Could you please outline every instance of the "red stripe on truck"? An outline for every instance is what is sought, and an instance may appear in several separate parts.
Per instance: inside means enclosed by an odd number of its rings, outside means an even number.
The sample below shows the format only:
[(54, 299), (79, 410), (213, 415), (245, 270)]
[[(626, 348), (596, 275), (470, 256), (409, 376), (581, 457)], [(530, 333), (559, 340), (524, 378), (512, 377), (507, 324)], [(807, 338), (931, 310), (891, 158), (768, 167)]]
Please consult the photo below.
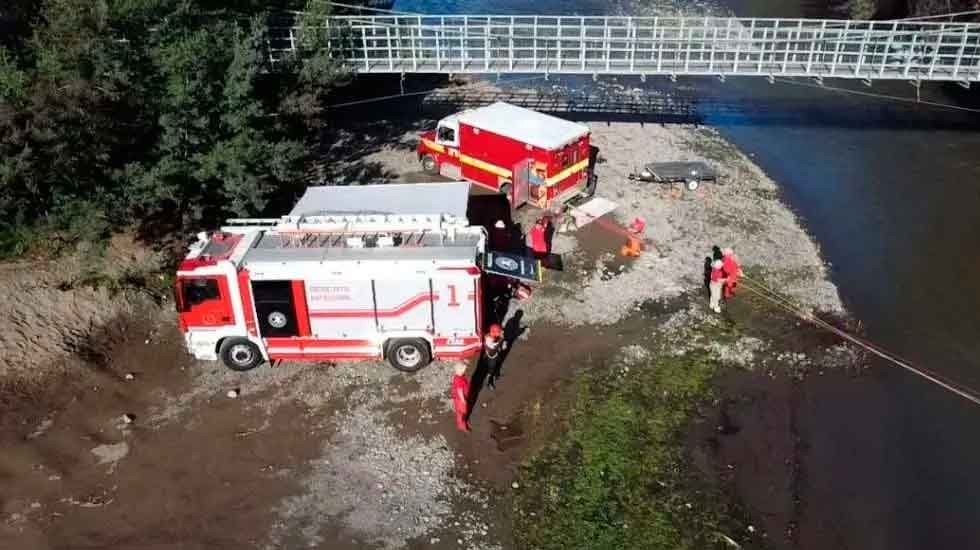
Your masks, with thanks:
[(380, 353), (375, 354), (367, 353), (312, 353), (308, 354), (304, 353), (276, 353), (270, 351), (269, 356), (271, 360), (325, 360), (329, 361), (346, 360), (381, 359)]
[(303, 337), (310, 336), (311, 332), (310, 327), (310, 318), (308, 312), (304, 282), (301, 280), (293, 280), (291, 283), (292, 294), (297, 322), (298, 336)]
[(271, 338), (266, 338), (265, 341), (268, 347), (298, 347), (302, 348), (307, 347), (367, 347), (376, 345), (373, 341), (360, 339), (327, 339), (307, 338), (285, 337), (275, 337)]
[(309, 312), (309, 317), (314, 318), (349, 318), (372, 317), (376, 315), (378, 317), (397, 317), (424, 303), (438, 300), (438, 294), (423, 293), (411, 298), (405, 302), (394, 308), (385, 310), (379, 309), (376, 312), (372, 309), (346, 310), (315, 310)]
[(242, 307), (244, 314), (244, 319), (248, 335), (256, 336), (257, 332), (253, 305), (252, 301), (251, 288), (248, 271), (244, 269), (238, 272), (239, 291)]

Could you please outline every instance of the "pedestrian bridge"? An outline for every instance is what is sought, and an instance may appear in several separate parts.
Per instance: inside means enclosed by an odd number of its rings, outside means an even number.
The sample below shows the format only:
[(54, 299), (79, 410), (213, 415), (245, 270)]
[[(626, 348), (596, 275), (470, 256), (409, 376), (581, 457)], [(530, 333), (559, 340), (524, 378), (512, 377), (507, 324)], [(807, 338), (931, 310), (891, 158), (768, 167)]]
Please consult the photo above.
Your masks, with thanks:
[(965, 86), (980, 81), (980, 23), (903, 20), (877, 21), (695, 17), (615, 17), (466, 15), (460, 16), (402, 15), (330, 16), (300, 25), (299, 13), (272, 22), (269, 38), (269, 53), (274, 62), (291, 54), (303, 40), (312, 39), (357, 73), (522, 73), (661, 76), (750, 76), (860, 79), (869, 84), (874, 80), (955, 81)]

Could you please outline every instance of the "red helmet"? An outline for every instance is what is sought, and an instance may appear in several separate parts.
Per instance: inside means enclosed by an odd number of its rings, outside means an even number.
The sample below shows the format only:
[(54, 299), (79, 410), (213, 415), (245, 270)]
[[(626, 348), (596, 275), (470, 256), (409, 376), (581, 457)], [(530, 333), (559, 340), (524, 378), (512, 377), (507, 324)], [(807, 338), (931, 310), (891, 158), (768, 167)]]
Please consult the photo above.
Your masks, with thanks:
[(501, 326), (498, 324), (492, 324), (489, 328), (489, 335), (492, 337), (497, 337), (501, 336), (503, 332)]

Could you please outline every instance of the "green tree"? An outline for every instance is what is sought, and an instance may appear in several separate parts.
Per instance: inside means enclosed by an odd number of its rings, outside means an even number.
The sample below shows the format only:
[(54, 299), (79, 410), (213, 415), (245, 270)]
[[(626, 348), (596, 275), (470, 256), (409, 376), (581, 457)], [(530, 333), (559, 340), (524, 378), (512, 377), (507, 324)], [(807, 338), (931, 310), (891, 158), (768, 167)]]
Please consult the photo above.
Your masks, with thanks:
[(265, 47), (270, 10), (311, 8), (311, 18), (321, 18), (329, 12), (322, 2), (238, 0), (17, 0), (17, 11), (0, 9), (0, 21), (17, 21), (23, 38), (0, 46), (0, 214), (9, 227), (53, 227), (73, 237), (96, 237), (112, 224), (136, 223), (148, 216), (174, 216), (177, 230), (220, 223), (223, 216), (260, 214), (273, 196), (299, 183), (306, 140), (318, 123), (318, 103), (346, 77), (318, 43), (301, 31), (303, 45), (298, 53), (273, 66), (266, 56)]

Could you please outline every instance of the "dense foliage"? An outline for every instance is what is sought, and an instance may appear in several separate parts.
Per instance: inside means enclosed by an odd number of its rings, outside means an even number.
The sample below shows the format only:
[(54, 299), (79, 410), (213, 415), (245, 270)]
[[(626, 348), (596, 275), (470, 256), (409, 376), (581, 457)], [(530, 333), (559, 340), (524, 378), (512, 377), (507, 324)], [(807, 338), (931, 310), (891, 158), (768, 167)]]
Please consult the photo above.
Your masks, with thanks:
[(323, 2), (248, 0), (15, 0), (0, 10), (5, 39), (0, 45), (0, 254), (21, 251), (26, 236), (50, 231), (69, 239), (99, 236), (111, 226), (137, 225), (144, 229), (161, 222), (172, 232), (220, 222), (225, 215), (253, 215), (261, 212), (276, 193), (299, 185), (307, 131), (317, 125), (318, 105), (322, 96), (345, 77), (317, 46), (315, 34), (301, 35), (302, 52), (280, 64), (270, 65), (264, 48), (269, 18), (280, 10), (309, 8), (310, 17), (326, 14)]

